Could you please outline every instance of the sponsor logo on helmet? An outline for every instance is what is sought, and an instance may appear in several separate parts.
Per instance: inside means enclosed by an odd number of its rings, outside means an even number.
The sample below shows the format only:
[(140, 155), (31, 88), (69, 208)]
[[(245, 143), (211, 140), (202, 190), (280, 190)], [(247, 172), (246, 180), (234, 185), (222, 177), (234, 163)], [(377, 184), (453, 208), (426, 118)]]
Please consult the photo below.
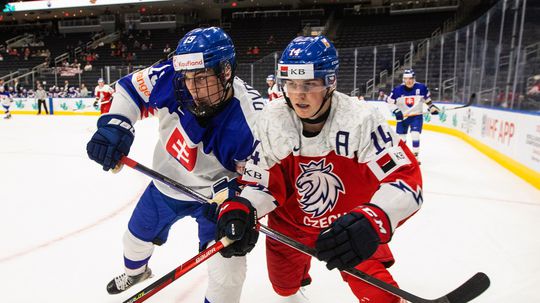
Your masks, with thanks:
[(314, 79), (314, 70), (312, 64), (289, 64), (285, 65), (280, 63), (279, 66), (280, 78), (285, 79)]
[(173, 64), (175, 71), (191, 70), (200, 69), (205, 67), (203, 53), (196, 53), (177, 55), (173, 56)]

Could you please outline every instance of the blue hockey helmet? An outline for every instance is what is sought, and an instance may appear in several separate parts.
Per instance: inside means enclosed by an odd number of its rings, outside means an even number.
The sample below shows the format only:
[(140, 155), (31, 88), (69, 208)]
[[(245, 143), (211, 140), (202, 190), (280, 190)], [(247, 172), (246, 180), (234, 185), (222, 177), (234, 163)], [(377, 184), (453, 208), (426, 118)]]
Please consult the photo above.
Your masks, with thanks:
[[(317, 116), (331, 97), (336, 87), (337, 81), (337, 73), (339, 66), (337, 51), (332, 43), (325, 37), (321, 35), (316, 37), (306, 37), (300, 36), (291, 41), (283, 52), (278, 64), (278, 81), (288, 106), (294, 109), (290, 99), (290, 94), (320, 91), (326, 91), (320, 106), (311, 118), (301, 118), (302, 122), (313, 124), (322, 122), (328, 117), (330, 110), (329, 106), (318, 118)], [(312, 79), (322, 79), (324, 86), (315, 86), (308, 84), (297, 83), (295, 80), (309, 80)]]
[[(177, 98), (181, 104), (199, 118), (208, 118), (214, 115), (222, 109), (233, 96), (233, 83), (236, 64), (235, 49), (232, 41), (228, 34), (222, 29), (217, 27), (208, 28), (197, 28), (187, 33), (179, 42), (172, 60), (173, 66), (176, 73), (174, 82)], [(207, 77), (217, 76), (217, 81), (209, 81)], [(197, 74), (197, 82), (193, 75), (187, 76), (187, 74)], [(185, 84), (188, 80), (190, 85)], [(202, 82), (198, 80), (204, 78)]]
[(336, 49), (332, 43), (325, 37), (321, 35), (316, 37), (297, 37), (286, 47), (279, 61), (278, 68), (278, 77), (280, 80), (309, 79), (323, 79), (326, 87), (336, 87), (337, 73), (339, 66), (339, 62)]
[(175, 71), (183, 71), (200, 69), (205, 68), (220, 68), (223, 63), (228, 63), (234, 68), (236, 64), (235, 49), (232, 41), (228, 34), (223, 29), (216, 27), (211, 27), (207, 28), (198, 28), (189, 32), (180, 40), (175, 52), (173, 60)]
[(266, 79), (266, 81), (275, 81), (275, 75), (273, 74), (269, 74)]
[(413, 69), (405, 69), (403, 74), (403, 78), (415, 78), (415, 73)]

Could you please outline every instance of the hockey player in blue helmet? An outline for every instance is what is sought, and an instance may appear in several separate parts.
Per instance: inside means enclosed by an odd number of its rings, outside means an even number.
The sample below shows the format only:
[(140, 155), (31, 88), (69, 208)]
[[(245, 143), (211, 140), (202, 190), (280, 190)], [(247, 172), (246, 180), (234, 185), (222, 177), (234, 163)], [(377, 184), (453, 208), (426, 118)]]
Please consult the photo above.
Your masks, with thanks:
[[(258, 143), (253, 155), (246, 165), (245, 181), (259, 184), (245, 188), (239, 196), (230, 199), (221, 204), (218, 222), (218, 235), (238, 236), (251, 230), (242, 230), (226, 220), (235, 216), (252, 216), (253, 208), (258, 217), (267, 216), (269, 227), (317, 250), (317, 257), (326, 262), (329, 269), (337, 268), (341, 270), (353, 267), (387, 283), (398, 286), (387, 269), (394, 261), (388, 244), (395, 229), (418, 210), (421, 205), (421, 173), (413, 154), (392, 130), (377, 109), (367, 103), (336, 91), (339, 61), (336, 50), (327, 37), (297, 37), (285, 49), (279, 61), (277, 75), (285, 96), (268, 104), (255, 127), (255, 133)], [(311, 258), (275, 240), (266, 238), (267, 265), (271, 282), (276, 293), (286, 298), (282, 302), (309, 302), (301, 289), (312, 281), (309, 272)], [(400, 299), (358, 279), (342, 273), (344, 279), (360, 302), (397, 303)], [(246, 245), (245, 254), (252, 248)]]
[(396, 86), (386, 100), (390, 109), (395, 116), (397, 121), (396, 130), (397, 134), (406, 142), (409, 129), (412, 137), (412, 150), (416, 158), (418, 159), (420, 143), (420, 135), (422, 131), (423, 121), (423, 104), (426, 104), (430, 113), (435, 115), (439, 113), (439, 108), (432, 103), (430, 92), (426, 85), (415, 81), (415, 72), (411, 69), (405, 69), (403, 75), (403, 84)]
[[(201, 120), (212, 116), (224, 108), (233, 95), (233, 82), (236, 63), (234, 46), (231, 39), (223, 30), (203, 34), (186, 36), (180, 41), (173, 57), (173, 65), (177, 73), (174, 82), (178, 97), (183, 107), (190, 111)], [(192, 34), (197, 34), (196, 29)], [(212, 44), (212, 48), (207, 47)]]
[[(128, 154), (135, 135), (134, 123), (148, 116), (155, 116), (159, 119), (158, 136), (153, 158), (153, 169), (206, 195), (214, 194), (213, 184), (223, 184), (222, 179), (235, 180), (243, 170), (246, 159), (251, 155), (254, 144), (252, 129), (259, 113), (265, 104), (258, 92), (234, 76), (236, 63), (234, 46), (228, 35), (218, 27), (193, 29), (180, 40), (173, 58), (127, 76), (118, 81), (110, 113), (100, 116), (97, 123), (98, 129), (87, 144), (87, 152), (90, 158), (98, 163), (106, 170), (116, 167), (121, 157)], [(216, 230), (214, 213), (215, 205), (199, 203), (158, 182), (150, 182), (133, 211), (123, 238), (124, 250), (124, 273), (113, 279), (107, 284), (107, 291), (111, 294), (121, 293), (135, 284), (152, 277), (148, 264), (155, 245), (162, 245), (167, 241), (169, 230), (176, 221), (187, 216), (195, 218), (198, 225), (199, 246), (202, 251), (214, 238)], [(237, 257), (238, 245), (248, 246), (255, 242), (258, 233), (254, 231), (241, 240), (234, 243), (221, 251), (222, 255), (216, 256), (208, 260), (208, 285), (204, 303), (235, 303), (239, 302), (246, 269), (245, 257)]]

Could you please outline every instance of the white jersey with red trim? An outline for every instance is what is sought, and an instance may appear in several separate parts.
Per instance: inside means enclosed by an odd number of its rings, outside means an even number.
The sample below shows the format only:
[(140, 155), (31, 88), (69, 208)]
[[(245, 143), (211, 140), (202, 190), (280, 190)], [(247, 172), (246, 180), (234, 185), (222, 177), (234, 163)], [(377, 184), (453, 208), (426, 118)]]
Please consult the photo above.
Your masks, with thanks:
[(268, 97), (269, 101), (272, 101), (282, 97), (283, 95), (278, 85), (277, 84), (273, 84), (271, 88), (270, 86), (268, 89)]
[(277, 212), (292, 224), (308, 232), (312, 232), (327, 227), (340, 216), (365, 203), (375, 204), (385, 211), (390, 220), (393, 230), (419, 209), (423, 201), (421, 189), (422, 183), (419, 166), (411, 152), (388, 125), (380, 113), (373, 106), (341, 93), (335, 92), (332, 97), (330, 113), (324, 126), (316, 137), (306, 137), (302, 135), (302, 123), (283, 98), (271, 102), (264, 110), (255, 128), (256, 148), (246, 166), (243, 177), (245, 181), (258, 183), (245, 188), (240, 195), (250, 200), (258, 211), (260, 217), (272, 211)]
[(108, 85), (106, 84), (102, 86), (104, 87), (96, 86), (95, 89), (94, 94), (97, 100), (98, 99), (102, 104), (104, 103), (108, 103), (111, 99), (114, 92), (114, 90)]

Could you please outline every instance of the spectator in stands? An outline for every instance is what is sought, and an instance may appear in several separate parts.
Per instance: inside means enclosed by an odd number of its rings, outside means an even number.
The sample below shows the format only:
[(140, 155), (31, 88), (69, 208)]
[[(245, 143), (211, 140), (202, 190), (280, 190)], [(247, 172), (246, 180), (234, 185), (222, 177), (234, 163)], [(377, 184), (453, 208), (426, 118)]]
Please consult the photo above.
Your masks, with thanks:
[(532, 99), (535, 101), (540, 101), (540, 75), (536, 75), (532, 78), (535, 82), (528, 91), (527, 93), (527, 97), (530, 99)]
[(258, 46), (254, 46), (252, 50), (252, 55), (259, 55), (260, 51), (259, 47)]
[(146, 43), (142, 43), (141, 48), (142, 51), (144, 51), (148, 50), (148, 45), (147, 47)]
[(385, 94), (384, 90), (380, 89), (379, 92), (379, 94), (377, 100), (386, 102), (387, 97), (389, 97)]
[(69, 82), (70, 81), (66, 80), (64, 82), (63, 91), (67, 91), (69, 88), (70, 87)]
[(169, 45), (170, 44), (166, 44), (165, 48), (163, 49), (163, 53), (165, 54), (169, 54), (171, 51), (171, 49)]
[(82, 82), (80, 89), (80, 94), (82, 98), (88, 97), (89, 92), (85, 84), (83, 83)]
[(80, 64), (77, 59), (76, 57), (71, 65), (71, 67), (75, 68), (80, 69), (81, 64)]
[(359, 95), (358, 98), (358, 100), (362, 102), (366, 102), (366, 101), (363, 95)]
[(84, 71), (92, 71), (92, 67), (93, 68), (90, 62), (87, 62), (85, 66), (84, 67)]
[(248, 47), (248, 50), (246, 51), (246, 55), (252, 55), (252, 51), (254, 49), (252, 47)]
[(135, 49), (139, 49), (141, 47), (141, 43), (137, 40), (135, 40), (133, 44), (133, 48)]
[(4, 56), (3, 58), (2, 54), (0, 54), (0, 61), (4, 61)]
[(16, 79), (15, 78), (13, 87), (14, 91), (14, 94), (17, 94), (22, 91), (22, 85), (20, 84), (18, 79)]
[(270, 35), (266, 43), (268, 45), (270, 45), (275, 44), (275, 40), (273, 35)]
[(24, 58), (24, 60), (28, 60), (29, 56), (30, 58), (31, 53), (30, 49), (27, 47), (26, 47), (23, 54)]
[(43, 106), (47, 115), (49, 114), (46, 102), (47, 97), (47, 93), (44, 89), (43, 86), (39, 85), (35, 93), (35, 99), (37, 100), (38, 106), (38, 111), (37, 115), (40, 115), (41, 113), (41, 108), (43, 104)]

